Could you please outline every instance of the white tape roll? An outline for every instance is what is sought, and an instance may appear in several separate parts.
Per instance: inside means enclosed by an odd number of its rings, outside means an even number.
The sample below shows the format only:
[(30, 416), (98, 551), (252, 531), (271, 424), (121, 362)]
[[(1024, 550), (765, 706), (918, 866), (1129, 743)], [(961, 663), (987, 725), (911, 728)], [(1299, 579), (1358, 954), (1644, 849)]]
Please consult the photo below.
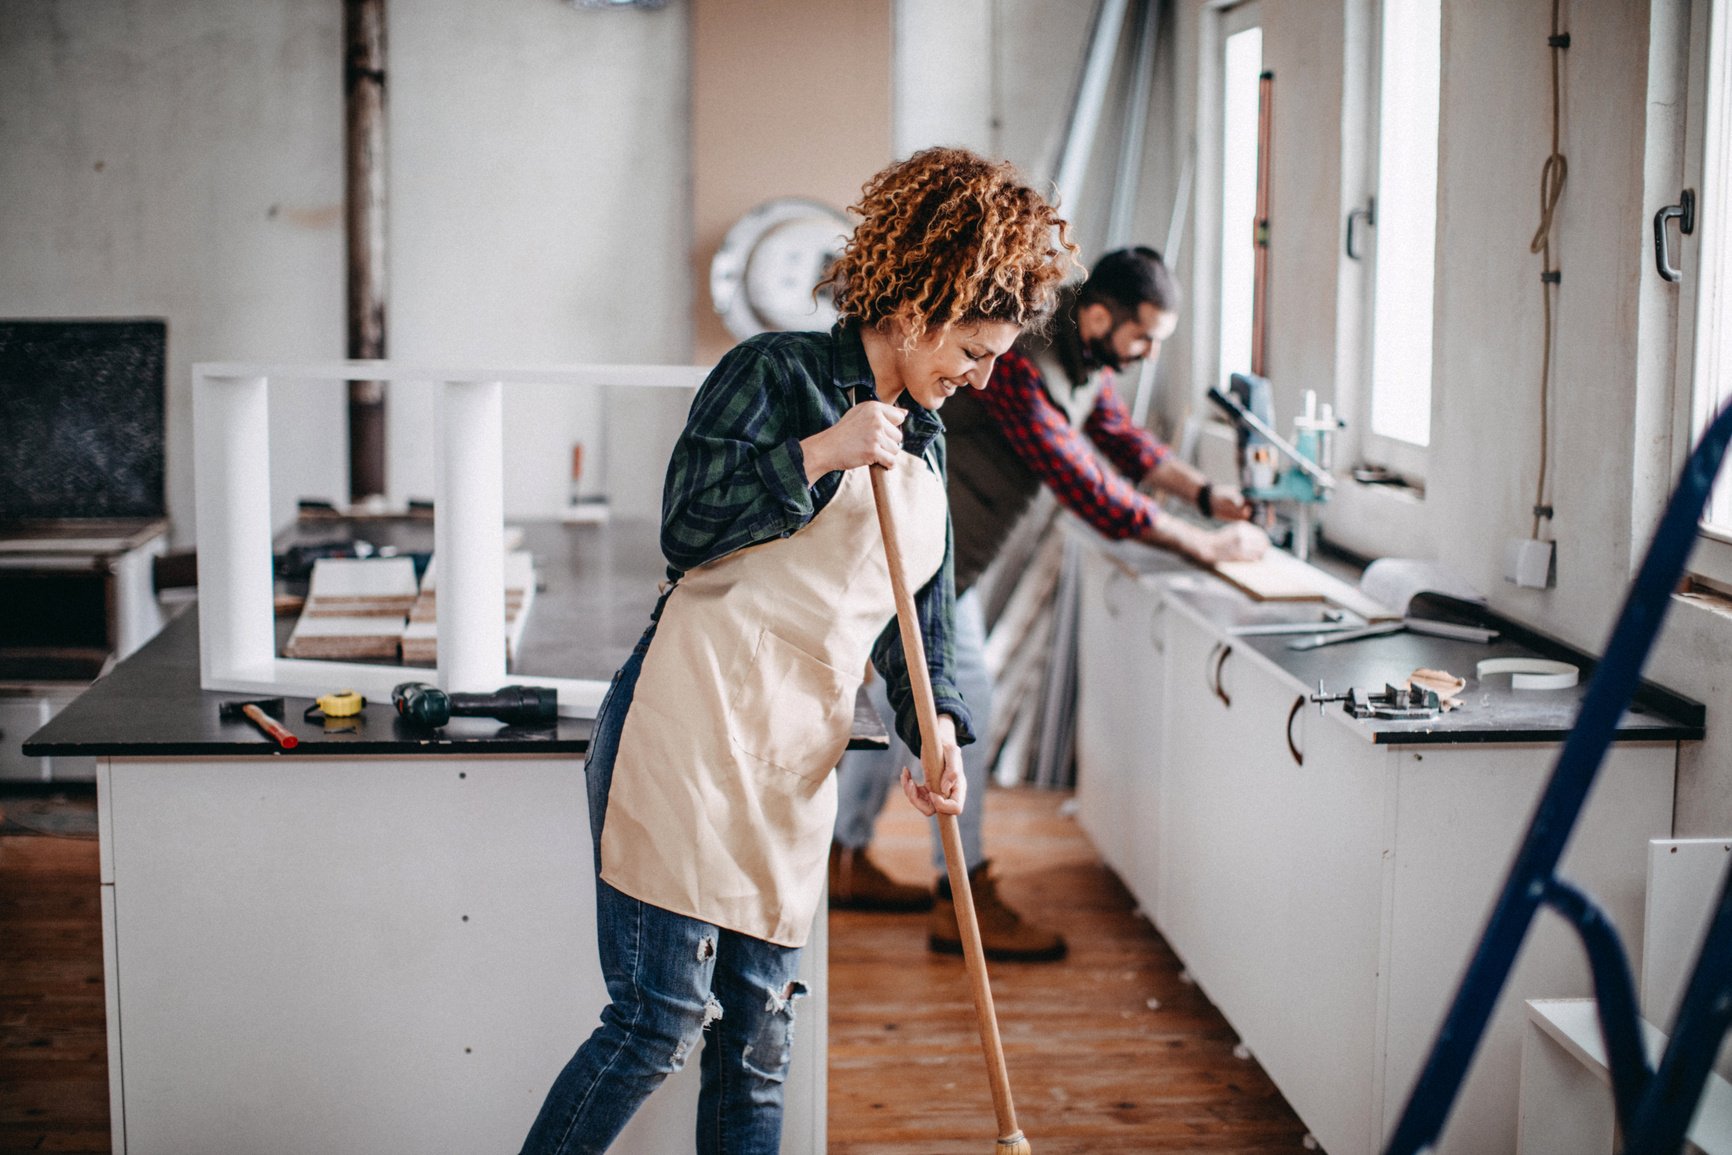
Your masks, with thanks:
[(1567, 662), (1536, 658), (1507, 657), (1486, 659), (1477, 663), (1477, 677), (1483, 681), (1488, 675), (1511, 674), (1511, 688), (1517, 690), (1551, 690), (1575, 687), (1579, 680), (1579, 668)]

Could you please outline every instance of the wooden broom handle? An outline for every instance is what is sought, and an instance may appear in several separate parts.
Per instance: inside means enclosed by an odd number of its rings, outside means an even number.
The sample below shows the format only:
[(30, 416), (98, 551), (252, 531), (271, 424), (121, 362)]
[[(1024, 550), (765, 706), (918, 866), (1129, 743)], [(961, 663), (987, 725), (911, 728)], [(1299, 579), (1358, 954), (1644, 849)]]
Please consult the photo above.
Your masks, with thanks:
[[(937, 814), (965, 960), (988, 1072), (999, 1135), (997, 1151), (1003, 1155), (1026, 1154), (1030, 1149), (1017, 1123), (968, 875), (968, 870), (956, 816), (941, 812)], [(921, 737), (923, 772), (930, 789), (937, 793), (943, 770), (936, 706), (914, 602), (907, 585), (901, 547), (881, 467), (868, 466)]]

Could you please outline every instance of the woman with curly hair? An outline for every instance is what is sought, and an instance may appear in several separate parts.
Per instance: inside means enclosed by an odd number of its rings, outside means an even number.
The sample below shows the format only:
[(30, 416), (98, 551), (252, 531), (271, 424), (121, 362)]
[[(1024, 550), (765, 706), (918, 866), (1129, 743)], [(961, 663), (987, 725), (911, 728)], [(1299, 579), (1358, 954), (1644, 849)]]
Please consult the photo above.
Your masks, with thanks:
[(795, 972), (822, 890), (836, 806), (835, 766), (849, 738), (855, 698), (869, 656), (886, 680), (900, 735), (917, 752), (919, 736), (867, 468), (884, 467), (940, 715), (943, 774), (934, 789), (903, 773), (903, 791), (922, 813), (960, 813), (966, 799), (958, 744), (972, 741), (967, 708), (951, 679), (952, 565), (939, 406), (959, 388), (984, 388), (995, 362), (1026, 326), (1044, 324), (1073, 257), (1063, 220), (1007, 166), (959, 149), (928, 149), (875, 175), (852, 210), (861, 219), (829, 276), (841, 320), (829, 333), (773, 333), (750, 338), (724, 356), (699, 389), (666, 474), (661, 539), (671, 582), (599, 710), (585, 770), (595, 850), (599, 954), (611, 1001), (599, 1025), (558, 1076), (527, 1139), (525, 1153), (604, 1152), (645, 1098), (684, 1061), (703, 1033), (697, 1150), (743, 1154), (778, 1151), (795, 1004), (805, 992)]

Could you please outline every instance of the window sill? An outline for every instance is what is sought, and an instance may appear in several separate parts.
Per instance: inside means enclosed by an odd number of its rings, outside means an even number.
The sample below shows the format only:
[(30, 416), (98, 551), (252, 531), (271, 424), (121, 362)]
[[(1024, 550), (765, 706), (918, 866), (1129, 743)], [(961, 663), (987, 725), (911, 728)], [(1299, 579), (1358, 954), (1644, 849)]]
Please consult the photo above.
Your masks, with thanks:
[(1423, 490), (1406, 486), (1355, 483), (1338, 485), (1324, 515), (1323, 535), (1327, 541), (1353, 553), (1370, 558), (1390, 556), (1427, 558), (1435, 556), (1429, 525), (1429, 510)]
[(1693, 580), (1688, 583), (1688, 588), (1674, 595), (1677, 602), (1708, 613), (1721, 620), (1732, 621), (1732, 596), (1703, 584), (1698, 581)]
[(1422, 501), (1426, 493), (1423, 481), (1415, 481), (1380, 466), (1366, 465), (1353, 468), (1348, 475), (1358, 486), (1380, 489), (1395, 495), (1409, 497), (1416, 501)]

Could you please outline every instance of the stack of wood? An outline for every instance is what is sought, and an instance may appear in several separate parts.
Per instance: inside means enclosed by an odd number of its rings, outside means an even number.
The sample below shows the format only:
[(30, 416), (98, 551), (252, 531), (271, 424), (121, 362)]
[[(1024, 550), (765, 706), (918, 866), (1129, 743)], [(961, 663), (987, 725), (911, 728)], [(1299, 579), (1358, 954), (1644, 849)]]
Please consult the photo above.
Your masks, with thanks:
[[(437, 664), (437, 559), (430, 560), (423, 578), (417, 583), (412, 559), (407, 557), (360, 559), (321, 559), (315, 563), (305, 604), (284, 651), (287, 657), (300, 659), (400, 661), (408, 665), (433, 666)], [(508, 663), (518, 652), (536, 587), (532, 554), (519, 550), (505, 554), (505, 626)]]
[(410, 610), (418, 595), (413, 559), (401, 557), (360, 559), (340, 558), (321, 559), (314, 564), (308, 596), (284, 653), (290, 658), (344, 660), (373, 659), (397, 660)]
[[(437, 597), (436, 578), (437, 558), (430, 561), (422, 581), (420, 594), (410, 609), (407, 626), (402, 637), (402, 661), (407, 665), (434, 666), (437, 661)], [(513, 661), (519, 650), (529, 607), (536, 591), (532, 555), (527, 551), (510, 551), (505, 556), (505, 617), (507, 661)]]
[(1057, 602), (1065, 543), (1057, 524), (1057, 505), (1044, 487), (976, 587), (989, 627), (984, 656), (994, 684), (991, 725), (985, 738), (987, 755), (997, 780), (1004, 785), (1037, 780), (1037, 754), (1041, 747), (1042, 704), (1052, 665)]

